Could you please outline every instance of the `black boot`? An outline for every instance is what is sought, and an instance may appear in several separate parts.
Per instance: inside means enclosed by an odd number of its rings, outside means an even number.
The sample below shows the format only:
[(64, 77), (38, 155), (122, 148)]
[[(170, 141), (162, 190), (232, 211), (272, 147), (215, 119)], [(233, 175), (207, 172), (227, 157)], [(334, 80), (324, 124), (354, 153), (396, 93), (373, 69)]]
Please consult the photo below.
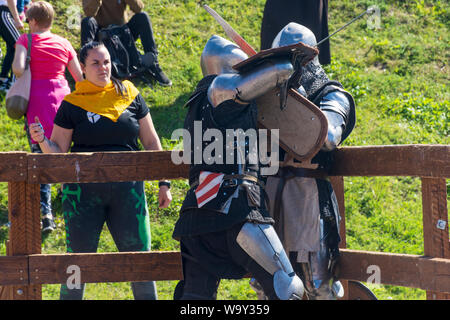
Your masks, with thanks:
[(45, 233), (49, 233), (55, 230), (56, 229), (56, 225), (54, 221), (53, 216), (50, 214), (46, 214), (48, 215), (43, 216), (42, 223), (42, 233), (47, 234)]
[(157, 61), (154, 64), (149, 67), (149, 70), (153, 77), (160, 85), (165, 86), (171, 86), (172, 84), (172, 82), (162, 70)]

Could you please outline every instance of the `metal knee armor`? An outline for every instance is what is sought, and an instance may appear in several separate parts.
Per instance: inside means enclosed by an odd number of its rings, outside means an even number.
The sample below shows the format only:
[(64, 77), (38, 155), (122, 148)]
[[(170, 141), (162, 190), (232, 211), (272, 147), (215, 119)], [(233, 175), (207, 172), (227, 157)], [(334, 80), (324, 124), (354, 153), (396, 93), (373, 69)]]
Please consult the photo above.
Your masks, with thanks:
[(274, 290), (278, 298), (282, 300), (299, 300), (303, 297), (304, 289), (301, 279), (295, 273), (283, 247), (273, 227), (268, 224), (258, 224), (247, 222), (242, 227), (237, 237), (236, 241), (248, 255), (252, 258), (265, 270), (273, 276), (273, 284)]

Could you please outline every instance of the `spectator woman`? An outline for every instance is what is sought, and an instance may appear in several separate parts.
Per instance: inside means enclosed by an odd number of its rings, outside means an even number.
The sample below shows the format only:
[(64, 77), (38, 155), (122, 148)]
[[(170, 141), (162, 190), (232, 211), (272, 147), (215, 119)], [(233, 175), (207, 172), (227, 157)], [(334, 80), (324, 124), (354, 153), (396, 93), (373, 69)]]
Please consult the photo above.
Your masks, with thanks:
[[(111, 78), (111, 62), (109, 53), (105, 46), (97, 42), (90, 42), (80, 50), (80, 60), (85, 80), (76, 84), (76, 90), (65, 98), (56, 116), (52, 136), (48, 139), (39, 123), (39, 119), (29, 127), (33, 139), (38, 142), (44, 153), (68, 152), (72, 142), (71, 152), (139, 151), (138, 137), (146, 150), (162, 150), (159, 138), (154, 127), (148, 108), (142, 96), (131, 82)], [(96, 252), (101, 232), (105, 221), (119, 251), (149, 251), (151, 246), (149, 219), (144, 190), (144, 183), (140, 181), (125, 182), (95, 183), (70, 183), (63, 186), (62, 204), (65, 217), (67, 248), (67, 252)], [(131, 284), (135, 299), (157, 299), (155, 283), (151, 282), (136, 282)], [(170, 182), (160, 182), (159, 193), (159, 208), (166, 208), (171, 201)], [(80, 289), (70, 289), (63, 284), (60, 294), (61, 299), (83, 299), (84, 284)]]
[[(32, 78), (29, 103), (26, 116), (26, 128), (33, 122), (35, 117), (38, 116), (48, 138), (51, 136), (54, 118), (64, 96), (70, 93), (70, 88), (65, 76), (66, 66), (76, 82), (83, 80), (81, 70), (76, 53), (69, 41), (51, 32), (51, 28), (54, 16), (54, 9), (50, 3), (43, 1), (39, 1), (31, 4), (26, 13), (32, 38), (30, 67)], [(43, 216), (42, 229), (44, 233), (53, 231), (55, 227), (52, 214), (51, 203), (51, 190), (49, 184), (42, 184), (41, 189), (41, 212)], [(28, 39), (27, 34), (22, 34), (17, 41), (12, 69), (16, 77), (20, 77), (24, 72), (28, 46)], [(35, 140), (28, 138), (32, 153), (40, 153), (41, 149)]]
[(6, 92), (9, 88), (12, 82), (12, 77), (10, 76), (11, 66), (14, 58), (15, 50), (14, 46), (20, 35), (19, 30), (23, 30), (24, 26), (20, 18), (16, 5), (16, 0), (0, 0), (0, 34), (6, 44), (6, 53), (4, 58), (0, 75), (0, 91)]

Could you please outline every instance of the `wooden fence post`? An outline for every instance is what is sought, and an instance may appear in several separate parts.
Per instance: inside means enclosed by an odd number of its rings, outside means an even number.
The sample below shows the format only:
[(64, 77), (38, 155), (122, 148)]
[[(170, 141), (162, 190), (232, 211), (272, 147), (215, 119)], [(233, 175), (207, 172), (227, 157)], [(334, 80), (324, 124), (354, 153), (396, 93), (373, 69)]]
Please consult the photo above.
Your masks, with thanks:
[[(446, 178), (421, 178), (422, 184), (423, 225), (424, 241), (424, 255), (427, 256), (441, 258), (450, 258), (450, 246), (448, 220), (447, 201)], [(450, 294), (427, 291), (427, 300), (437, 300), (450, 299)]]
[[(34, 254), (41, 254), (41, 248), (40, 213), (40, 184), (30, 184), (26, 182), (8, 182), (8, 202), (9, 220), (11, 224), (7, 246), (7, 256), (16, 256)], [(25, 285), (21, 286), (7, 286), (3, 287), (2, 298), (13, 300), (38, 300), (42, 299), (42, 285)]]

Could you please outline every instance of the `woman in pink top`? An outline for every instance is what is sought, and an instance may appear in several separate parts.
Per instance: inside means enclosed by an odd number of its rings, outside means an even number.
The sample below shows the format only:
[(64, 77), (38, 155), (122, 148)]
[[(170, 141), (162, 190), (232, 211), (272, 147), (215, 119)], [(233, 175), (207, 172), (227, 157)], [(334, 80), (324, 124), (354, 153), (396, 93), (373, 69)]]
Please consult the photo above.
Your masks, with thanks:
[[(50, 138), (52, 130), (54, 117), (59, 106), (65, 95), (71, 92), (65, 77), (65, 69), (68, 68), (75, 81), (82, 81), (82, 72), (75, 51), (69, 41), (57, 35), (52, 34), (50, 30), (54, 14), (51, 4), (44, 1), (39, 1), (32, 4), (26, 14), (32, 35), (31, 58), (31, 63), (30, 63), (32, 78), (30, 102), (26, 116), (28, 124), (33, 123), (35, 116), (38, 116), (44, 128), (46, 136)], [(25, 61), (28, 47), (28, 43), (27, 34), (22, 34), (16, 42), (16, 50), (13, 65), (13, 71), (17, 78), (21, 76), (24, 70)], [(32, 144), (36, 144), (35, 140), (31, 140)]]
[[(76, 82), (83, 80), (82, 72), (75, 51), (69, 41), (50, 32), (54, 15), (53, 7), (48, 2), (40, 1), (31, 4), (26, 14), (32, 36), (31, 59), (30, 65), (32, 78), (29, 104), (26, 116), (26, 124), (27, 134), (30, 142), (31, 152), (40, 153), (39, 145), (28, 134), (28, 124), (35, 122), (35, 117), (38, 117), (47, 137), (51, 137), (55, 115), (64, 97), (71, 92), (65, 76), (66, 66)], [(41, 185), (41, 211), (43, 215), (43, 232), (51, 232), (55, 227), (51, 211), (50, 185)], [(28, 45), (27, 34), (23, 34), (17, 41), (12, 69), (16, 77), (20, 77), (24, 71)]]

